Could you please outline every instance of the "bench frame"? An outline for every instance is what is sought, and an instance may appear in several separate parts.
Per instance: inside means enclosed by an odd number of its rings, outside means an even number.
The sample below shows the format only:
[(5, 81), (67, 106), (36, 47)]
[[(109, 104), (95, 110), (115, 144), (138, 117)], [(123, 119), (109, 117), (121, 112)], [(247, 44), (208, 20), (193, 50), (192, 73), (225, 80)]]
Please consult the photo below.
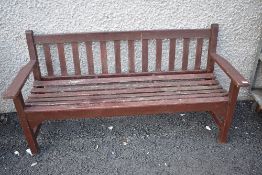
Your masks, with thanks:
[[(218, 24), (212, 24), (210, 29), (179, 30), (146, 31), (124, 32), (92, 33), (49, 35), (33, 35), (33, 31), (26, 31), (26, 35), (30, 59), (29, 63), (20, 70), (10, 86), (4, 94), (4, 98), (9, 99), (13, 99), (18, 115), (20, 123), (29, 146), (34, 155), (39, 151), (37, 140), (36, 140), (41, 124), (44, 120), (58, 119), (91, 117), (125, 115), (148, 114), (157, 114), (165, 112), (209, 111), (220, 131), (218, 139), (221, 144), (227, 141), (228, 132), (231, 125), (234, 111), (240, 87), (249, 85), (245, 78), (224, 58), (216, 54), (216, 50), (218, 31)], [(44, 110), (41, 112), (33, 112), (26, 111), (24, 99), (21, 90), (32, 71), (35, 79), (39, 81), (43, 80), (54, 81), (62, 79), (67, 79), (88, 78), (93, 77), (97, 78), (104, 77), (127, 77), (147, 75), (160, 75), (171, 74), (175, 75), (180, 74), (195, 74), (203, 72), (209, 73), (213, 73), (215, 63), (222, 69), (231, 80), (228, 96), (228, 103), (214, 101), (210, 102), (194, 103), (194, 101), (182, 104), (165, 104), (154, 106), (145, 106), (129, 108), (130, 107), (114, 108), (106, 107), (102, 109), (67, 109), (60, 111), (52, 111)], [(83, 76), (78, 70), (74, 76), (68, 76), (65, 72), (60, 76), (53, 76), (52, 70), (48, 72), (49, 76), (43, 77), (41, 74), (35, 45), (38, 43), (62, 42), (76, 42), (93, 40), (93, 39), (101, 41), (101, 56), (106, 58), (104, 50), (106, 40), (117, 40), (115, 43), (115, 48), (117, 51), (119, 45), (118, 40), (141, 39), (143, 33), (143, 38), (142, 45), (143, 49), (142, 57), (148, 57), (148, 53), (144, 52), (144, 48), (148, 50), (148, 45), (143, 42), (153, 37), (160, 39), (168, 36), (177, 37), (181, 36), (185, 38), (204, 36), (209, 37), (209, 44), (207, 70), (202, 70), (184, 71), (184, 65), (181, 72), (174, 72), (172, 66), (169, 67), (170, 72), (162, 72), (158, 69), (157, 72), (147, 72), (147, 62), (143, 61), (142, 73), (136, 73), (132, 70), (127, 74), (122, 74), (116, 64), (116, 74), (109, 74), (106, 68), (102, 67), (102, 74), (98, 75), (91, 75)], [(160, 47), (159, 40), (157, 40), (157, 54), (158, 56)], [(188, 51), (184, 50), (183, 56), (188, 55)], [(185, 39), (184, 46), (187, 46), (187, 40)], [(76, 61), (75, 68), (77, 68), (77, 63)], [(89, 112), (93, 115), (88, 116)], [(183, 62), (183, 65), (188, 64)]]

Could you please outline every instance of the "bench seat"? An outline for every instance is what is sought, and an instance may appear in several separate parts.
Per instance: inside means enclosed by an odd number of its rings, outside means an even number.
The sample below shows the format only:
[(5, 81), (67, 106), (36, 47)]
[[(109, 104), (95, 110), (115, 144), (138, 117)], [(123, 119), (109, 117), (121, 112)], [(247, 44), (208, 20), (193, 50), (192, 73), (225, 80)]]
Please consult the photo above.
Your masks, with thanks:
[[(110, 112), (112, 116), (117, 114), (115, 113), (126, 115), (125, 111), (120, 109), (129, 109), (133, 107), (135, 109), (129, 114), (135, 114), (138, 110), (140, 115), (142, 109), (146, 114), (146, 108), (151, 107), (161, 107), (154, 110), (157, 112), (174, 112), (175, 108), (168, 109), (169, 106), (173, 107), (176, 105), (182, 105), (186, 106), (187, 103), (190, 107), (190, 111), (194, 110), (193, 104), (197, 104), (195, 111), (200, 111), (199, 104), (209, 104), (228, 101), (228, 94), (219, 84), (212, 73), (202, 73), (200, 74), (189, 74), (167, 75), (143, 76), (106, 78), (92, 79), (61, 80), (49, 81), (35, 81), (32, 88), (31, 93), (25, 103), (25, 112), (29, 114), (29, 121), (31, 114), (34, 117), (39, 114), (46, 118), (45, 114), (52, 112), (61, 119), (61, 117), (67, 117), (67, 113), (61, 115), (56, 112), (61, 111), (68, 112), (81, 109), (82, 108), (85, 112), (81, 115), (90, 116), (108, 115)], [(185, 109), (178, 108), (182, 111), (185, 111)], [(208, 110), (207, 105), (204, 110)], [(149, 112), (152, 113), (152, 108)]]

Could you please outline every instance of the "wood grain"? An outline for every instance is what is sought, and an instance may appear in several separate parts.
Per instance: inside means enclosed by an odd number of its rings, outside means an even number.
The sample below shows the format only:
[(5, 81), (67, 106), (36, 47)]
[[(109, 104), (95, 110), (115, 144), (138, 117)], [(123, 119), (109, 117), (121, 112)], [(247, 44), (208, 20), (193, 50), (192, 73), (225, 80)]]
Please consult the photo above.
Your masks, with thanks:
[(177, 39), (174, 38), (170, 39), (169, 48), (169, 71), (174, 71), (175, 67), (175, 61), (176, 45), (176, 40)]
[(85, 42), (87, 57), (88, 68), (88, 72), (90, 75), (94, 75), (94, 62), (93, 53), (92, 46), (92, 42), (88, 41), (86, 42)]
[(157, 39), (156, 42), (156, 71), (159, 71), (160, 73), (161, 69), (162, 55), (162, 40), (161, 39)]
[(148, 72), (148, 41), (147, 39), (143, 39), (142, 42), (142, 72)]
[(129, 40), (128, 43), (128, 63), (129, 71), (130, 73), (134, 73), (135, 71), (135, 59), (134, 46), (134, 42), (133, 40)]
[(81, 75), (81, 69), (80, 65), (79, 54), (78, 43), (73, 43), (71, 44), (72, 46), (73, 60), (75, 72), (75, 75)]
[(115, 57), (115, 72), (117, 73), (121, 73), (121, 61), (120, 42), (121, 41), (118, 40), (114, 41), (114, 45)]
[(61, 75), (65, 76), (69, 74), (67, 74), (67, 69), (65, 56), (64, 49), (64, 44), (60, 43), (57, 44), (58, 53), (60, 64), (61, 71)]
[(48, 76), (53, 76), (54, 74), (52, 61), (50, 49), (49, 44), (43, 44), (44, 53), (45, 57), (45, 61), (47, 70)]
[(203, 43), (203, 38), (198, 38), (197, 41), (196, 48), (195, 61), (195, 65), (194, 69), (196, 70), (200, 70), (201, 62), (202, 51)]
[(104, 41), (100, 41), (100, 49), (101, 59), (102, 73), (107, 74), (108, 72), (107, 56), (106, 42)]
[(183, 50), (182, 65), (182, 70), (187, 70), (188, 66), (188, 62), (189, 48), (189, 40), (190, 42), (189, 38), (184, 38), (183, 43)]

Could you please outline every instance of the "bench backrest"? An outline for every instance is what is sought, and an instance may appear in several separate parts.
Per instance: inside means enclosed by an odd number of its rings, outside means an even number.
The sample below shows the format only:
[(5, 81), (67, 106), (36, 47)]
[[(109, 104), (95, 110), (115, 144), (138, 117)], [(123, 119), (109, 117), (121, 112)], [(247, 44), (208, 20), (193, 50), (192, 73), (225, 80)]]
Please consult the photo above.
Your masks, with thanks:
[[(115, 32), (84, 33), (80, 33), (41, 35), (34, 35), (32, 31), (26, 31), (26, 35), (30, 59), (35, 59), (41, 62), (41, 48), (43, 51), (43, 65), (41, 64), (34, 69), (34, 75), (35, 79), (46, 79), (44, 80), (92, 77), (102, 77), (123, 76), (160, 74), (177, 73), (183, 73), (212, 72), (214, 65), (208, 54), (216, 51), (218, 28), (218, 24), (212, 24), (210, 29), (161, 30), (141, 31)], [(207, 53), (205, 58), (203, 58), (203, 43), (208, 45), (206, 48)], [(71, 64), (67, 55), (68, 49), (71, 53)], [(126, 65), (123, 67), (123, 58), (126, 54)], [(84, 52), (85, 59), (79, 59), (83, 54), (79, 52)], [(59, 74), (54, 71), (56, 68), (60, 69)], [(53, 53), (54, 47), (57, 54), (54, 57)], [(59, 64), (54, 64), (54, 59), (57, 59)], [(162, 69), (165, 60), (166, 68)], [(85, 71), (83, 68), (82, 63), (86, 65)], [(69, 73), (69, 69), (73, 69), (73, 73)], [(100, 66), (100, 70), (96, 71), (97, 66)], [(126, 45), (123, 53), (123, 43)], [(46, 75), (42, 70), (46, 68)], [(189, 67), (189, 61), (193, 62)], [(69, 44), (69, 49), (65, 47)], [(140, 66), (140, 71), (136, 68)], [(140, 58), (137, 58), (138, 54)]]

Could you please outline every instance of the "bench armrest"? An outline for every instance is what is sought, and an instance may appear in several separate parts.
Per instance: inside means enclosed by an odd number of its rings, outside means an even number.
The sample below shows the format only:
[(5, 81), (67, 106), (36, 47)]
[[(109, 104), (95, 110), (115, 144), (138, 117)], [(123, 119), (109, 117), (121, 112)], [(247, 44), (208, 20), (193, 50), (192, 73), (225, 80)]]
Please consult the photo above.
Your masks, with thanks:
[(31, 72), (36, 64), (36, 60), (30, 60), (29, 63), (28, 63), (20, 70), (15, 78), (11, 84), (3, 95), (3, 98), (6, 99), (14, 99), (19, 93), (23, 87), (25, 83)]
[(244, 87), (249, 86), (249, 82), (232, 66), (226, 59), (215, 53), (210, 53), (211, 57), (221, 68), (229, 77), (238, 87)]

